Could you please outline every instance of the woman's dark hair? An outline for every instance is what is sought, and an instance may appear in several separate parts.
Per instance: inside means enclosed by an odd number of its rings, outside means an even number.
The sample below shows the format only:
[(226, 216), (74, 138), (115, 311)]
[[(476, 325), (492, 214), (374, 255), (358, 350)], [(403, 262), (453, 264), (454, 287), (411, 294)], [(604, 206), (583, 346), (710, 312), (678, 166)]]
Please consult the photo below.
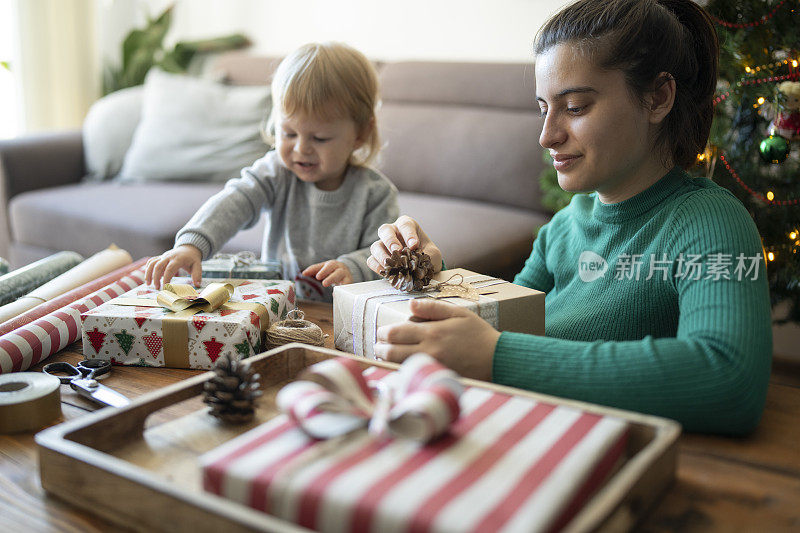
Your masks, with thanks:
[(542, 28), (537, 37), (534, 49), (536, 56), (561, 43), (577, 44), (601, 69), (622, 71), (633, 94), (640, 98), (664, 80), (658, 76), (666, 71), (676, 81), (676, 93), (674, 106), (663, 122), (657, 136), (656, 145), (662, 147), (671, 155), (673, 163), (686, 168), (695, 162), (697, 154), (705, 150), (713, 117), (713, 97), (716, 84), (719, 50), (717, 35), (712, 20), (702, 8), (690, 0), (579, 0), (554, 15)]

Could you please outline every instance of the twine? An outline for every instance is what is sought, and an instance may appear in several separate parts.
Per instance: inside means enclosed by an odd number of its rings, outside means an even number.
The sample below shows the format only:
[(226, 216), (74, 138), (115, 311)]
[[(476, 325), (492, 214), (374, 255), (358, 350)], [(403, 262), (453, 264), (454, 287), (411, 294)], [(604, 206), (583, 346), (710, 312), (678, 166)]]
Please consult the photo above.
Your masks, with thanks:
[(294, 309), (288, 314), (286, 319), (273, 324), (268, 329), (266, 333), (266, 344), (271, 348), (295, 342), (317, 346), (324, 346), (324, 342), (325, 336), (320, 327), (312, 322), (304, 320), (304, 313), (298, 309)]
[[(468, 290), (465, 284), (464, 276), (460, 273), (456, 273), (446, 280), (439, 282), (435, 285), (430, 285), (423, 290), (427, 292), (430, 291), (440, 291), (444, 288), (450, 287), (456, 289)], [(455, 282), (451, 283), (454, 278), (460, 278), (460, 281), (456, 283)]]

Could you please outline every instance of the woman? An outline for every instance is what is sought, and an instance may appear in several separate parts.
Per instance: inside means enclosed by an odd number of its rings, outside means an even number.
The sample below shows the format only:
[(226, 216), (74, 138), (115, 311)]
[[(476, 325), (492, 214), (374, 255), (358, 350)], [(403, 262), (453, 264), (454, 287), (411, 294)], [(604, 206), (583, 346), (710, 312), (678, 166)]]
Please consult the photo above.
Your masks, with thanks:
[[(755, 428), (762, 413), (769, 376), (772, 345), (768, 291), (759, 235), (746, 210), (732, 194), (707, 179), (692, 179), (684, 171), (705, 148), (712, 119), (719, 42), (708, 14), (690, 0), (582, 0), (561, 10), (542, 28), (536, 42), (536, 96), (545, 119), (539, 143), (551, 152), (561, 188), (580, 193), (539, 232), (531, 256), (513, 282), (546, 292), (546, 337), (497, 331), (474, 314), (452, 305), (425, 299), (410, 302), (415, 316), (428, 322), (412, 322), (379, 328), (375, 355), (398, 362), (418, 351), (428, 352), (463, 375), (507, 385), (675, 418), (691, 431), (743, 434)], [(367, 265), (377, 272), (391, 250), (407, 245), (427, 252), (438, 265), (442, 254), (413, 219), (401, 216), (394, 224), (382, 226)]]

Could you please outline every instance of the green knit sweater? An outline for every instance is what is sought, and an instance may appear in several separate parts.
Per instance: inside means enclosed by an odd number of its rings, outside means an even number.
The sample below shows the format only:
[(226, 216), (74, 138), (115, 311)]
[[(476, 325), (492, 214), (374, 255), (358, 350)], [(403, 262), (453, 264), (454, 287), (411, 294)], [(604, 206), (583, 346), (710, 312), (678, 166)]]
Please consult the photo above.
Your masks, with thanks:
[(754, 223), (740, 202), (729, 192), (707, 179), (692, 178), (677, 167), (644, 192), (617, 204), (602, 204), (596, 194), (578, 195), (539, 232), (531, 255), (515, 283), (546, 292), (546, 337), (502, 332), (493, 359), (493, 380), (498, 383), (673, 418), (690, 431), (741, 434), (753, 430), (759, 422), (764, 405), (770, 370), (772, 343), (768, 287), (760, 240)]

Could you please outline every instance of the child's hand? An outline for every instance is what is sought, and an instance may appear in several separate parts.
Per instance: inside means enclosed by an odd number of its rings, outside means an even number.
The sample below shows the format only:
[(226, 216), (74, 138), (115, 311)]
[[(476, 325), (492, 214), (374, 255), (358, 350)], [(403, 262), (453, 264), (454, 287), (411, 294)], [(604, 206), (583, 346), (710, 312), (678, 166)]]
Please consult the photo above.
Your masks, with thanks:
[(198, 286), (201, 281), (202, 265), (201, 267), (202, 253), (198, 248), (189, 244), (185, 244), (168, 251), (159, 256), (149, 259), (146, 266), (145, 281), (146, 285), (151, 285), (160, 290), (162, 286), (162, 277), (163, 279), (163, 285), (167, 283), (182, 269), (190, 273), (194, 285)]
[(349, 284), (353, 282), (352, 274), (347, 266), (342, 262), (334, 260), (314, 264), (306, 268), (301, 275), (315, 277), (317, 280), (321, 280), (324, 287), (339, 285)]

